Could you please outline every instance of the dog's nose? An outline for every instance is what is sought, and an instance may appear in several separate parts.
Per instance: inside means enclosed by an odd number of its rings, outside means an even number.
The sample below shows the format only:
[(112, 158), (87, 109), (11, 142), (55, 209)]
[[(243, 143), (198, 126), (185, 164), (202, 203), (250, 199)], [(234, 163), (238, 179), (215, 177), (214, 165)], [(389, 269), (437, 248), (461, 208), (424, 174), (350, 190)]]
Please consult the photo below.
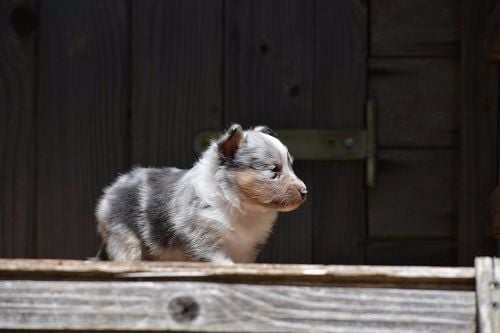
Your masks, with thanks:
[(300, 188), (299, 186), (299, 191), (303, 199), (304, 198), (305, 198), (308, 192), (306, 187), (305, 186), (301, 186)]

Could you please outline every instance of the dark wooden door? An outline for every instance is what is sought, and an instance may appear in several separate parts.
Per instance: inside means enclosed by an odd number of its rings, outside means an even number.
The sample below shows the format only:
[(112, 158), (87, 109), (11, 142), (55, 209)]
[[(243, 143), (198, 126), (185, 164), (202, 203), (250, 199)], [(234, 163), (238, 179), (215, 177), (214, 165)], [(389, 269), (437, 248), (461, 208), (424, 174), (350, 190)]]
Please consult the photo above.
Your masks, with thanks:
[[(9, 86), (24, 87), (23, 95), (9, 97), (9, 90), (1, 90), (9, 121), (2, 132), (11, 140), (0, 144), (5, 151), (18, 135), (17, 148), (1, 172), (9, 178), (9, 189), (2, 192), (2, 214), (3, 236), (2, 255), (82, 258), (93, 255), (98, 247), (93, 210), (101, 190), (118, 174), (135, 165), (190, 167), (197, 157), (192, 144), (196, 134), (205, 129), (222, 129), (234, 121), (246, 126), (264, 124), (276, 128), (346, 129), (364, 127), (364, 107), (366, 99), (367, 18), (364, 2), (348, 0), (261, 0), (249, 1), (199, 0), (15, 1), (4, 0), (0, 27), (7, 38), (0, 39), (0, 49), (12, 51), (12, 61), (0, 59), (1, 74), (10, 80)], [(311, 197), (301, 209), (281, 216), (269, 243), (259, 260), (265, 262), (363, 263), (365, 248), (366, 200), (364, 162), (299, 162), (295, 170), (310, 188)], [(26, 193), (28, 204), (11, 209), (7, 196), (17, 192), (16, 201)], [(21, 7), (20, 28), (15, 26), (10, 12)], [(20, 160), (24, 168), (14, 167)]]
[[(364, 109), (366, 84), (366, 8), (357, 1), (270, 1), (229, 1), (225, 9), (224, 88), (225, 123), (236, 122), (249, 126), (261, 123), (277, 128), (319, 128), (323, 129), (360, 128), (364, 126)], [(269, 243), (259, 260), (275, 262), (362, 263), (364, 254), (365, 212), (364, 165), (360, 162), (297, 162), (295, 167), (297, 173), (307, 185), (311, 194), (306, 205), (297, 211), (281, 216)]]

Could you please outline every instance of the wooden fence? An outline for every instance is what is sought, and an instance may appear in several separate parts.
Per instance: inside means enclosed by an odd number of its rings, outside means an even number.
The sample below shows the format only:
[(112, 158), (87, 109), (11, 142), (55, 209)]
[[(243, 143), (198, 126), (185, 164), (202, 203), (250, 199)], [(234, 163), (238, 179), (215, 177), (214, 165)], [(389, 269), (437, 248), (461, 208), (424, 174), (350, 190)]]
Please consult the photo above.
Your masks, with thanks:
[(56, 260), (0, 260), (0, 329), (57, 330), (90, 330), (224, 332), (486, 332), (498, 332), (500, 328), (500, 288), (500, 259), (477, 258), (475, 268), (454, 268), (293, 265), (218, 265), (190, 263), (138, 262), (133, 263)]

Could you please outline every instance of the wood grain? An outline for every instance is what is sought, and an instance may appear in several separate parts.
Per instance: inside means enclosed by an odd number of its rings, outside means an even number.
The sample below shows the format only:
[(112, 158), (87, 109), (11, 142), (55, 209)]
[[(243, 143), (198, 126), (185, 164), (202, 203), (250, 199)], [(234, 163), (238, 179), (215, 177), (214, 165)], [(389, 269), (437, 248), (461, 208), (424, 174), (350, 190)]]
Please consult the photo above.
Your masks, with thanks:
[(103, 187), (109, 184), (118, 173), (128, 168), (128, 92), (129, 40), (126, 1), (70, 1), (64, 2), (47, 0), (40, 3), (40, 16), (39, 63), (38, 162), (37, 255), (41, 257), (82, 258), (95, 255), (99, 245), (95, 229), (94, 207)]
[(370, 96), (375, 97), (377, 102), (378, 120), (378, 146), (388, 148), (449, 148), (458, 146), (459, 90), (459, 64), (457, 59), (447, 58), (443, 59), (435, 58), (401, 59), (382, 58), (384, 59), (370, 59), (369, 78), (369, 86)]
[[(262, 1), (231, 1), (226, 3), (225, 12), (225, 123), (239, 122), (246, 127), (264, 124), (273, 128), (313, 128), (312, 91), (313, 87), (312, 70), (314, 55), (314, 3), (309, 1)], [(312, 212), (315, 195), (309, 198), (305, 205), (295, 212), (281, 214), (268, 243), (259, 258), (259, 262), (278, 262), (311, 263), (313, 259), (312, 230)], [(313, 163), (297, 162), (294, 167), (296, 173), (308, 187), (309, 193), (314, 193), (313, 174)]]
[(387, 289), (279, 286), (201, 283), (189, 282), (123, 282), (31, 281), (0, 281), (0, 327), (6, 329), (49, 329), (54, 330), (69, 329), (92, 330), (99, 329), (142, 330), (158, 330), (218, 332), (303, 332), (307, 331), (324, 332), (475, 332), (475, 294), (469, 291), (438, 291)]
[(368, 241), (367, 248), (367, 256), (366, 263), (372, 265), (421, 265), (428, 266), (457, 266), (457, 242), (455, 238), (420, 238), (420, 239), (388, 237), (389, 238), (373, 238)]
[(164, 1), (140, 1), (132, 1), (132, 95), (132, 163), (146, 166), (164, 166), (191, 167), (196, 158), (193, 146), (194, 139), (197, 133), (205, 129), (217, 129), (221, 127), (222, 109), (222, 83), (221, 74), (222, 52), (222, 1), (190, 0)]
[(378, 0), (371, 2), (371, 54), (375, 56), (398, 56), (455, 55), (459, 54), (460, 26), (460, 1), (451, 0)]
[(475, 259), (476, 284), (477, 306), (478, 328), (481, 333), (489, 333), (498, 332), (494, 328), (494, 324), (493, 319), (494, 311), (492, 308), (492, 292), (495, 288), (494, 263), (494, 259), (487, 257), (479, 257)]
[(389, 286), (401, 288), (456, 289), (474, 290), (474, 268), (434, 267), (391, 267), (387, 266), (321, 265), (247, 264), (223, 265), (188, 262), (127, 262), (60, 260), (50, 259), (38, 260), (20, 259), (14, 260), (0, 259), (0, 278), (5, 279), (48, 279), (81, 280), (90, 279), (123, 280), (146, 279), (151, 280), (216, 281), (228, 283), (288, 284), (333, 285), (375, 286)]
[[(496, 257), (492, 259), (492, 269), (494, 281), (489, 284), (491, 295), (491, 303), (489, 304), (492, 308), (492, 324), (493, 332), (497, 332), (500, 331), (500, 307), (499, 309), (500, 301), (500, 259)], [(480, 274), (476, 273), (476, 277)]]
[(461, 9), (464, 14), (462, 28), (461, 71), (461, 113), (460, 120), (461, 124), (460, 153), (459, 226), (458, 230), (459, 246), (459, 264), (464, 265), (471, 265), (475, 256), (492, 254), (496, 252), (496, 245), (494, 240), (488, 236), (492, 223), (491, 211), (488, 200), (498, 183), (498, 86), (498, 64), (488, 62), (487, 48), (485, 46), (488, 30), (486, 17), (493, 11), (496, 1), (487, 0), (483, 1), (463, 0)]
[(36, 69), (36, 42), (38, 19), (35, 1), (15, 1), (5, 0), (0, 2), (0, 162), (0, 257), (33, 257), (35, 253), (35, 216), (36, 202), (35, 198), (36, 186), (36, 142), (35, 138), (36, 118), (35, 95)]
[(451, 150), (389, 150), (385, 149), (378, 152), (378, 172), (377, 187), (369, 190), (369, 236), (377, 237), (456, 237), (456, 231), (458, 218), (457, 213), (456, 192), (457, 188), (457, 154)]
[[(367, 41), (366, 36), (367, 26), (366, 7), (359, 1), (325, 1), (316, 1), (315, 16), (315, 51), (313, 71), (314, 85), (312, 89), (313, 125), (317, 128), (363, 128), (366, 97), (366, 73)], [(330, 163), (316, 162), (314, 172), (314, 188), (311, 196), (314, 196), (314, 224), (313, 245), (314, 263), (341, 263), (358, 264), (364, 262), (364, 246), (366, 227), (366, 199), (364, 166), (362, 162)]]
[[(246, 125), (256, 125), (262, 122), (273, 127), (290, 128), (362, 128), (363, 122), (366, 71), (364, 60), (366, 53), (364, 28), (366, 24), (365, 9), (358, 1), (271, 1), (254, 1), (250, 2), (228, 2), (226, 9), (226, 63), (225, 88), (226, 122), (241, 122)], [(265, 261), (282, 262), (361, 263), (363, 250), (361, 240), (364, 236), (364, 208), (363, 172), (361, 163), (297, 163), (297, 172), (307, 185), (311, 194), (309, 202), (300, 211), (288, 215), (279, 223), (273, 236), (261, 259)]]

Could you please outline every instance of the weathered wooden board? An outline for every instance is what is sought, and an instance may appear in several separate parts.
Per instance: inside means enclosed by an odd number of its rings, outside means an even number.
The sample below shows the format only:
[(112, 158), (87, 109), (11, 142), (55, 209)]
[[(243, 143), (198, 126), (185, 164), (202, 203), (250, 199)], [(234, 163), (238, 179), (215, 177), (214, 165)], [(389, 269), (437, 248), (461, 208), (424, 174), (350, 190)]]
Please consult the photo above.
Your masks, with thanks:
[[(364, 121), (366, 96), (367, 20), (365, 5), (359, 0), (333, 1), (316, 1), (315, 16), (315, 52), (313, 72), (314, 84), (311, 91), (313, 104), (314, 126), (318, 128), (364, 128)], [(314, 203), (313, 263), (340, 263), (359, 264), (364, 262), (364, 245), (366, 229), (366, 208), (365, 171), (363, 162), (329, 163), (316, 161), (314, 173), (314, 187), (311, 193)]]
[(0, 6), (0, 149), (0, 257), (14, 257), (18, 256), (31, 257), (35, 256), (35, 216), (36, 202), (35, 198), (36, 186), (36, 145), (35, 134), (36, 122), (35, 93), (36, 71), (36, 40), (38, 24), (38, 15), (36, 7), (36, 1), (2, 0)]
[(389, 148), (403, 147), (408, 148), (448, 148), (458, 146), (459, 90), (459, 68), (458, 59), (446, 58), (393, 59), (387, 58), (370, 60), (369, 77), (369, 87), (370, 95), (376, 99), (377, 105), (378, 146)]
[(497, 1), (489, 0), (480, 1), (464, 0), (462, 4), (463, 20), (462, 28), (461, 87), (461, 119), (460, 159), (459, 220), (458, 236), (459, 240), (459, 263), (463, 265), (472, 264), (474, 257), (480, 255), (490, 255), (496, 252), (496, 243), (489, 235), (492, 221), (488, 199), (498, 184), (498, 162), (499, 158), (498, 141), (498, 64), (488, 61), (487, 49), (485, 45), (488, 32), (488, 16), (492, 12)]
[(459, 51), (460, 13), (460, 2), (456, 0), (377, 0), (371, 2), (371, 54), (377, 56), (414, 56), (437, 55), (457, 55)]
[(369, 236), (374, 237), (451, 237), (456, 236), (457, 219), (457, 205), (455, 195), (457, 187), (457, 157), (455, 152), (451, 150), (384, 150), (379, 151), (378, 158), (378, 164), (377, 187), (369, 190)]
[(434, 239), (430, 238), (414, 239), (395, 238), (395, 239), (388, 238), (386, 239), (369, 239), (367, 246), (367, 254), (366, 263), (370, 265), (415, 265), (438, 266), (457, 266), (457, 242), (455, 238), (440, 238)]
[[(492, 313), (493, 316), (492, 323), (493, 332), (500, 332), (500, 258), (492, 258), (493, 279), (493, 283), (490, 282), (489, 286), (492, 294), (490, 306), (493, 308)], [(476, 276), (479, 274), (476, 271)], [(478, 280), (476, 277), (476, 282)]]
[[(273, 128), (313, 128), (312, 95), (312, 70), (314, 54), (314, 2), (299, 0), (289, 1), (262, 1), (230, 1), (225, 4), (225, 123), (238, 122), (245, 126), (264, 124)], [(313, 195), (304, 206), (296, 212), (281, 214), (268, 243), (259, 257), (259, 262), (280, 262), (311, 263), (313, 258), (312, 229), (312, 209), (314, 205)], [(296, 162), (294, 168), (296, 173), (308, 187), (309, 192), (314, 193), (313, 172), (312, 163)], [(289, 39), (284, 36), (294, 36)]]
[[(366, 67), (365, 29), (366, 25), (365, 7), (358, 1), (321, 1), (316, 2), (306, 1), (272, 1), (230, 2), (226, 3), (225, 48), (225, 123), (236, 121), (248, 125), (266, 124), (272, 127), (291, 128), (363, 128)], [(298, 212), (284, 215), (260, 260), (275, 262), (311, 262), (330, 263), (337, 262), (360, 263), (363, 259), (363, 247), (365, 215), (365, 193), (363, 189), (364, 172), (361, 163), (311, 163), (297, 163), (297, 173), (306, 182), (311, 194), (308, 203)]]
[(484, 333), (492, 333), (500, 331), (500, 311), (499, 307), (500, 301), (500, 260), (487, 257), (479, 257), (475, 259), (476, 282), (477, 314), (477, 319), (479, 332)]
[(226, 284), (194, 282), (118, 282), (36, 281), (23, 280), (19, 281), (0, 281), (0, 329), (40, 329), (61, 330), (66, 329), (93, 330), (97, 329), (194, 331), (201, 332), (420, 332), (475, 332), (475, 296), (473, 291), (446, 291), (352, 288)]
[(222, 115), (222, 81), (221, 77), (222, 49), (222, 0), (190, 0), (162, 1), (151, 1), (133, 0), (131, 18), (132, 24), (132, 112), (131, 117), (132, 143), (132, 161), (134, 165), (190, 167), (196, 159), (193, 144), (196, 134), (202, 130), (220, 128)]
[(37, 256), (45, 257), (83, 258), (94, 255), (99, 246), (95, 229), (94, 207), (103, 187), (110, 183), (117, 173), (128, 168), (128, 137), (129, 35), (127, 1), (48, 1), (40, 1), (40, 5), (39, 59), (37, 135), (38, 139), (37, 206)]
[(235, 283), (331, 285), (383, 286), (390, 286), (402, 288), (454, 289), (474, 290), (474, 268), (430, 267), (418, 267), (354, 266), (350, 265), (346, 266), (257, 264), (244, 264), (226, 265), (202, 263), (178, 262), (123, 262), (101, 261), (51, 260), (36, 260), (20, 259), (14, 260), (0, 259), (0, 279), (58, 279), (71, 280), (100, 279), (113, 280), (128, 279), (212, 281)]
[(493, 10), (489, 13), (487, 21), (487, 41), (486, 45), (489, 58), (495, 60), (500, 60), (500, 2), (497, 1)]

